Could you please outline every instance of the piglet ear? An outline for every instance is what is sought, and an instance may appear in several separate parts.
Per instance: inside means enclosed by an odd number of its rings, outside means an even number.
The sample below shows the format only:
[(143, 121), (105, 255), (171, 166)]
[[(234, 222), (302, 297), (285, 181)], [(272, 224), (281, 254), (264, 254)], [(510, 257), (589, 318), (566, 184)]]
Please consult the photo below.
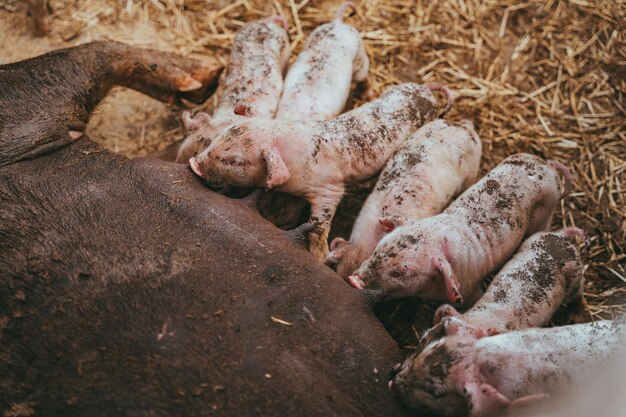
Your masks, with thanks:
[(290, 172), (283, 159), (275, 146), (272, 146), (262, 151), (262, 154), (267, 166), (267, 176), (265, 182), (265, 188), (268, 190), (285, 183), (290, 177)]
[(470, 382), (463, 385), (463, 392), (468, 402), (469, 417), (490, 417), (500, 415), (502, 411), (506, 409), (511, 404), (510, 400), (495, 388), (492, 385), (478, 382)]
[(254, 109), (250, 104), (246, 103), (240, 103), (235, 106), (234, 110), (234, 114), (241, 116), (248, 117), (252, 117), (256, 116), (256, 113)]
[(190, 111), (184, 111), (182, 117), (183, 121), (186, 131), (190, 132), (194, 131), (198, 129), (204, 124), (208, 124), (210, 121), (210, 115), (204, 112), (201, 112), (192, 117)]
[(433, 264), (434, 268), (440, 273), (443, 278), (447, 293), (447, 297), (450, 302), (459, 304), (463, 303), (463, 299), (460, 293), (460, 284), (454, 273), (450, 264), (447, 259), (438, 257), (434, 259)]
[(406, 219), (401, 216), (394, 215), (390, 216), (383, 217), (379, 219), (379, 223), (382, 225), (385, 232), (389, 232), (393, 231), (396, 227), (404, 225), (406, 223)]
[(340, 237), (336, 237), (331, 243), (329, 249), (330, 247), (330, 251), (335, 251), (333, 250), (340, 248), (338, 247), (344, 246), (347, 242), (346, 240)]

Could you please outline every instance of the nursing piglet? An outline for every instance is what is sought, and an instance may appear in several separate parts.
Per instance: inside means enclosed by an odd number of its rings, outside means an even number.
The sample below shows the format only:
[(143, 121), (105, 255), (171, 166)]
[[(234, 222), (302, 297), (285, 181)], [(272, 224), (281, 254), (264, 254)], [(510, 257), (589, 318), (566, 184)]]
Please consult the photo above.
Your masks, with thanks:
[(548, 395), (560, 394), (574, 383), (583, 383), (600, 368), (610, 362), (617, 353), (621, 353), (626, 330), (623, 322), (612, 321), (599, 322), (544, 329), (533, 328), (480, 339), (466, 336), (453, 336), (444, 338), (429, 345), (421, 353), (412, 355), (402, 365), (397, 364), (392, 372), (396, 374), (389, 383), (389, 388), (404, 404), (413, 409), (433, 412), (446, 416), (495, 417), (506, 410), (546, 399)]
[(274, 16), (248, 23), (238, 32), (232, 45), (230, 60), (216, 108), (212, 117), (203, 111), (192, 117), (188, 111), (183, 114), (183, 121), (189, 135), (181, 145), (176, 162), (186, 162), (191, 157), (196, 155), (208, 146), (213, 139), (224, 129), (251, 116), (266, 118), (274, 118), (283, 88), (283, 77), (291, 51), (287, 31), (288, 27), (287, 22), (283, 17)]
[(381, 173), (374, 189), (367, 199), (354, 225), (349, 241), (338, 237), (333, 240), (330, 246), (331, 251), (325, 259), (325, 264), (336, 270), (343, 278), (347, 278), (370, 256), (381, 239), (393, 225), (390, 219), (417, 220), (440, 213), (448, 204), (454, 198), (466, 188), (473, 184), (477, 177), (481, 155), (481, 143), (470, 122), (456, 123), (440, 119), (426, 124), (413, 134), (396, 152), (389, 160)]
[(574, 227), (555, 232), (543, 232), (534, 234), (522, 244), (513, 258), (507, 262), (494, 278), (485, 293), (475, 305), (464, 314), (460, 314), (450, 305), (442, 305), (435, 314), (435, 323), (441, 322), (445, 335), (470, 335), (477, 338), (532, 327), (545, 326), (562, 304), (573, 303), (579, 312), (584, 308), (583, 295), (583, 266), (582, 257), (574, 238), (579, 237), (585, 239), (583, 230)]
[(368, 287), (381, 290), (391, 297), (417, 296), (428, 300), (473, 304), (481, 295), (480, 281), (488, 274), (498, 269), (514, 252), (525, 237), (547, 228), (561, 194), (559, 172), (563, 172), (569, 184), (571, 179), (567, 170), (563, 165), (528, 154), (519, 154), (506, 158), (480, 181), (465, 192), (441, 214), (414, 222), (405, 223), (398, 219), (389, 219), (396, 228), (383, 238), (367, 261), (348, 280), (356, 288)]
[(435, 118), (438, 112), (436, 99), (428, 87), (412, 83), (406, 83), (387, 89), (379, 99), (325, 122), (314, 121), (266, 120), (256, 119), (228, 128), (214, 140), (208, 148), (190, 162), (193, 171), (204, 179), (214, 189), (225, 190), (231, 187), (262, 187), (304, 197), (311, 205), (311, 222), (315, 227), (309, 238), (311, 252), (321, 261), (328, 254), (327, 239), (331, 221), (346, 185), (361, 182), (378, 173), (391, 155), (411, 134), (425, 123)]
[[(354, 3), (347, 2), (338, 7), (334, 20), (318, 27), (309, 35), (303, 49), (290, 67), (284, 82), (284, 88), (276, 116), (277, 119), (303, 120), (327, 120), (339, 115), (345, 106), (350, 90), (352, 78), (362, 84), (367, 80), (369, 61), (359, 34), (354, 28), (343, 23), (343, 15), (347, 8), (355, 8)], [(302, 217), (307, 206), (307, 201), (302, 198), (282, 193), (271, 191), (260, 196), (257, 207), (263, 216), (279, 227), (289, 229), (295, 226)]]
[(343, 110), (349, 95), (352, 79), (362, 83), (367, 80), (369, 61), (359, 34), (357, 30), (343, 22), (343, 15), (348, 7), (355, 8), (354, 3), (346, 2), (339, 7), (334, 20), (318, 27), (309, 35), (303, 49), (296, 60), (289, 68), (276, 118), (299, 120), (326, 120), (335, 117)]

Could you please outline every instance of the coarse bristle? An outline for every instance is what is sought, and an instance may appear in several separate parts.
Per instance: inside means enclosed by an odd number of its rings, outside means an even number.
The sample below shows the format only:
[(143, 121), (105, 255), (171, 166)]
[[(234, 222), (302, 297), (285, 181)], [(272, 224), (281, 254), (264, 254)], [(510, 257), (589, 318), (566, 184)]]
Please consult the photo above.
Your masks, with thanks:
[[(448, 117), (455, 119), (469, 118), (474, 122), (484, 143), (483, 172), (514, 152), (529, 152), (566, 163), (574, 177), (574, 192), (563, 201), (552, 227), (578, 226), (591, 235), (592, 246), (586, 274), (586, 297), (592, 318), (609, 318), (626, 309), (626, 131), (625, 127), (626, 61), (626, 3), (618, 1), (550, 0), (507, 1), (449, 0), (429, 1), (365, 0), (357, 3), (356, 13), (344, 20), (361, 31), (371, 62), (370, 81), (376, 95), (388, 85), (408, 81), (444, 83), (456, 92), (458, 99)], [(0, 56), (5, 63), (7, 55), (21, 58), (98, 38), (108, 38), (175, 51), (184, 55), (211, 56), (224, 65), (228, 62), (229, 48), (237, 31), (245, 22), (274, 14), (284, 16), (289, 22), (292, 45), (297, 53), (314, 27), (333, 18), (339, 1), (203, 1), (197, 0), (51, 1), (50, 36), (38, 41), (29, 34), (30, 23), (20, 2), (0, 0), (0, 19), (12, 21), (8, 25), (22, 37), (30, 40), (31, 49), (22, 46), (19, 53), (9, 51), (11, 41), (0, 46)], [(162, 113), (170, 123), (149, 123), (143, 115), (135, 119), (134, 139), (122, 138), (112, 147), (129, 155), (145, 154), (163, 147), (183, 135), (172, 111)], [(361, 103), (351, 98), (350, 108)]]

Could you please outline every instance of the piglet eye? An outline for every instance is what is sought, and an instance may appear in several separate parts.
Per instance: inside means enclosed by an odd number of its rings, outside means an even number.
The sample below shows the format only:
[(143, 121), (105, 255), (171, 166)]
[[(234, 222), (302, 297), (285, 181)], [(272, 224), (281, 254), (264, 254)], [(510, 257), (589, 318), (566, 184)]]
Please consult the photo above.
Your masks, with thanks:
[(224, 162), (229, 165), (237, 166), (241, 166), (245, 164), (245, 159), (239, 156), (234, 156), (236, 157), (230, 157), (225, 159)]

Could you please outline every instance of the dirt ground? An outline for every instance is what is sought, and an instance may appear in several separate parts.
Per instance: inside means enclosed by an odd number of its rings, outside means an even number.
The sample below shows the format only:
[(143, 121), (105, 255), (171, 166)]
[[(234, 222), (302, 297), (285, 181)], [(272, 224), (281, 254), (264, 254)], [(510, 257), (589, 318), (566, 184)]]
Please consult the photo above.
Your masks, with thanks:
[[(592, 248), (586, 271), (586, 294), (592, 318), (609, 318), (626, 310), (626, 130), (625, 126), (626, 62), (626, 7), (622, 1), (528, 1), (480, 2), (472, 0), (406, 1), (365, 0), (357, 3), (359, 12), (347, 20), (361, 31), (372, 63), (369, 79), (377, 94), (387, 85), (405, 81), (443, 81), (455, 90), (459, 98), (450, 116), (454, 119), (469, 118), (475, 123), (484, 144), (483, 173), (512, 152), (530, 152), (566, 163), (574, 174), (574, 193), (563, 201), (552, 228), (577, 225), (592, 236)], [(275, 13), (285, 16), (291, 24), (290, 37), (297, 53), (309, 31), (331, 17), (339, 1), (188, 1), (172, 0), (64, 2), (51, 0), (50, 35), (36, 38), (23, 1), (0, 0), (0, 64), (15, 61), (56, 49), (99, 39), (112, 39), (176, 52), (212, 62), (227, 63), (230, 42), (245, 21)], [(180, 111), (134, 92), (117, 89), (103, 102), (89, 124), (88, 135), (111, 150), (132, 157), (150, 154), (182, 138)], [(340, 209), (332, 233), (348, 237), (350, 226), (368, 189), (367, 185), (352, 189)], [(361, 104), (352, 99), (347, 107)]]

